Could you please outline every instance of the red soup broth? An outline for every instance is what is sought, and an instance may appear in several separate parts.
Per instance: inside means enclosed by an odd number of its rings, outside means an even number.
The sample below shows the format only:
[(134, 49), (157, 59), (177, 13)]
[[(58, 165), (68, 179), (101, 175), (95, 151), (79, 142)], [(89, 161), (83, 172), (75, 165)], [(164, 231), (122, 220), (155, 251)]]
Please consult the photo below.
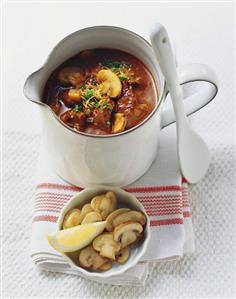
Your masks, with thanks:
[(119, 50), (103, 48), (82, 51), (59, 66), (50, 76), (45, 86), (43, 98), (45, 103), (50, 106), (53, 110), (64, 123), (75, 130), (91, 134), (96, 134), (103, 135), (119, 133), (128, 130), (142, 122), (153, 110), (157, 102), (158, 96), (153, 77), (147, 67), (136, 57), (128, 53)]

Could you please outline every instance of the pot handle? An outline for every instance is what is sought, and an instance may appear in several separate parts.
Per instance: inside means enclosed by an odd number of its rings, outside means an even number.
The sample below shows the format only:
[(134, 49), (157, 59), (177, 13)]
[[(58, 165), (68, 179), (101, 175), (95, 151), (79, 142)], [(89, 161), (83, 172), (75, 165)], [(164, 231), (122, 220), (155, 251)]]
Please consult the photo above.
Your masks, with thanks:
[[(218, 86), (216, 73), (209, 67), (205, 65), (201, 64), (190, 64), (188, 65), (184, 65), (177, 67), (177, 71), (179, 79), (180, 84), (182, 85), (187, 83), (199, 81), (203, 82), (207, 82), (207, 84), (204, 84), (197, 89), (193, 94), (183, 99), (184, 101), (184, 107), (186, 115), (190, 115), (197, 111), (206, 105), (212, 100), (213, 100), (216, 95), (218, 91)], [(164, 105), (162, 113), (161, 128), (163, 128), (175, 122), (175, 116), (172, 105), (170, 101), (166, 101)], [(168, 93), (168, 90), (166, 90), (166, 97)]]

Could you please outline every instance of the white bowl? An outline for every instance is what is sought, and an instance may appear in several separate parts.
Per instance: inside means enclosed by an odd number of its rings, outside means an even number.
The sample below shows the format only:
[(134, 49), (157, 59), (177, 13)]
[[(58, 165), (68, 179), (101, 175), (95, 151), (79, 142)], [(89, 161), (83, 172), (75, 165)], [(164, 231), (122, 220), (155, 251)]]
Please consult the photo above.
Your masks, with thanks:
[(144, 231), (143, 238), (141, 242), (137, 246), (133, 247), (131, 253), (130, 257), (126, 263), (122, 265), (114, 263), (111, 269), (107, 271), (103, 272), (94, 272), (90, 271), (78, 266), (67, 254), (63, 254), (64, 258), (66, 259), (73, 269), (75, 269), (83, 274), (88, 277), (96, 277), (105, 278), (110, 277), (114, 275), (118, 275), (123, 273), (135, 265), (139, 261), (146, 251), (150, 238), (150, 222), (144, 208), (135, 196), (117, 187), (105, 186), (99, 186), (95, 187), (87, 188), (80, 192), (68, 201), (68, 202), (64, 207), (61, 212), (57, 222), (57, 229), (61, 230), (63, 220), (66, 213), (73, 208), (80, 206), (86, 203), (90, 202), (93, 197), (106, 191), (113, 191), (117, 196), (118, 202), (118, 206), (129, 207), (133, 209), (141, 211), (145, 214), (147, 221)]

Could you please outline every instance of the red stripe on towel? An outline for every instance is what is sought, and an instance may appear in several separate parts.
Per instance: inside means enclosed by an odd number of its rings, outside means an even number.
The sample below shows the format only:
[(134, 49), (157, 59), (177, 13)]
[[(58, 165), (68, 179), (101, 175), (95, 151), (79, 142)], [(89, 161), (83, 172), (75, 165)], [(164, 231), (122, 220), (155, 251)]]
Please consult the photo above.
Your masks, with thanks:
[(191, 217), (191, 213), (187, 211), (184, 211), (183, 214), (184, 218), (188, 218)]
[(64, 194), (60, 193), (46, 192), (40, 192), (36, 194), (36, 198), (38, 196), (47, 196), (62, 197), (60, 196), (67, 197), (71, 197), (75, 195), (71, 194)]
[(57, 222), (58, 217), (57, 216), (45, 215), (38, 215), (40, 216), (36, 216), (33, 218), (33, 222), (38, 222), (42, 221), (49, 222)]
[(156, 192), (173, 191), (180, 191), (183, 189), (179, 186), (175, 185), (171, 186), (163, 186), (159, 187), (155, 186), (151, 187), (138, 187), (128, 188), (124, 188), (124, 190), (133, 193), (141, 193)]
[(36, 189), (54, 189), (65, 190), (78, 191), (78, 192), (83, 190), (84, 189), (79, 187), (73, 186), (59, 184), (49, 183), (40, 183), (42, 184), (37, 185)]
[(183, 219), (179, 218), (173, 218), (175, 219), (170, 219), (154, 220), (150, 221), (150, 225), (153, 226), (169, 225), (179, 224), (183, 224)]

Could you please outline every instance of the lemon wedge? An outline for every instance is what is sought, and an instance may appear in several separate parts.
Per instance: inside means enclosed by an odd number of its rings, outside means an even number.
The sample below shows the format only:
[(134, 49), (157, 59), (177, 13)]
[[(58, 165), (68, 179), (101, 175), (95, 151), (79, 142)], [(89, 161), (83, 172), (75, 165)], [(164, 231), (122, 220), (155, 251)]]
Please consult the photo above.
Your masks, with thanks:
[(49, 243), (53, 248), (61, 253), (72, 252), (79, 250), (85, 247), (91, 243), (95, 237), (102, 233), (105, 228), (106, 224), (106, 221), (100, 221), (102, 222), (98, 222), (86, 224), (75, 226), (74, 227), (63, 230), (57, 231), (56, 233), (48, 235), (48, 241)]

